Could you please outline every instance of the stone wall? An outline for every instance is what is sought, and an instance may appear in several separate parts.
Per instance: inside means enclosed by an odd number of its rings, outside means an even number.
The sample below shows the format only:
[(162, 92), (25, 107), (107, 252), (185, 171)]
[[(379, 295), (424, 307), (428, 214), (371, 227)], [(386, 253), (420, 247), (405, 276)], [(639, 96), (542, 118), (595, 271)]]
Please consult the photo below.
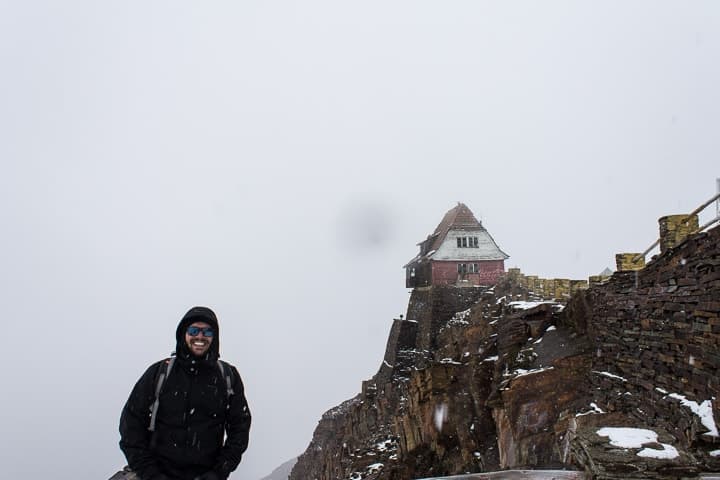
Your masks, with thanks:
[(377, 375), (376, 383), (381, 385), (390, 381), (394, 372), (401, 373), (407, 372), (415, 362), (415, 355), (417, 340), (419, 322), (415, 320), (394, 319), (389, 336), (383, 362)]
[(456, 313), (467, 309), (479, 301), (486, 289), (476, 287), (466, 288), (457, 288), (452, 286), (437, 285), (426, 289), (416, 289), (412, 292), (407, 311), (407, 320), (418, 320), (418, 334), (416, 346), (418, 350), (430, 350), (435, 349), (437, 334)]
[[(649, 424), (663, 427), (688, 445), (702, 438), (700, 434), (706, 430), (689, 408), (681, 406), (679, 395), (698, 405), (718, 397), (720, 382), (718, 375), (720, 363), (720, 228), (698, 234), (666, 252), (641, 270), (615, 273), (609, 282), (592, 288), (573, 299), (568, 309), (568, 321), (586, 329), (595, 349), (589, 389), (607, 410), (628, 412)], [(720, 418), (717, 401), (712, 401), (712, 410), (716, 423)]]
[(517, 283), (527, 290), (530, 295), (545, 299), (560, 300), (566, 301), (576, 291), (588, 288), (589, 284), (587, 280), (577, 280), (557, 278), (551, 279), (542, 278), (535, 275), (524, 275), (519, 268), (510, 268), (504, 276), (512, 281)]

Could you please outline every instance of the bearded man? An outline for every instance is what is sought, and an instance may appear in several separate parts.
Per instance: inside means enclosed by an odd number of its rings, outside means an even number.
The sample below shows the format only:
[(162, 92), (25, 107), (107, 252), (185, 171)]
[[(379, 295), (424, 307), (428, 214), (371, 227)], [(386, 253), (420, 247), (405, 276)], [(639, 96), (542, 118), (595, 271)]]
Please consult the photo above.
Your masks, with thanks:
[(251, 418), (239, 373), (234, 366), (219, 360), (219, 325), (215, 313), (207, 307), (194, 307), (185, 314), (177, 327), (175, 356), (151, 365), (135, 385), (123, 409), (120, 420), (120, 447), (127, 458), (130, 474), (141, 480), (225, 480), (237, 468), (248, 445)]

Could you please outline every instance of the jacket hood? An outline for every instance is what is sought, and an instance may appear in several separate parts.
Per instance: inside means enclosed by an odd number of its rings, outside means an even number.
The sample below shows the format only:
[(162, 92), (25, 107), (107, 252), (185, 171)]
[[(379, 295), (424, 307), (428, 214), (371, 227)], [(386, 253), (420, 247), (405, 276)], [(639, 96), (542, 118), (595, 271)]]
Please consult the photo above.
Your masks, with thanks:
[(197, 306), (190, 309), (183, 317), (178, 325), (176, 332), (176, 353), (179, 358), (188, 358), (192, 355), (185, 341), (185, 333), (188, 326), (195, 322), (201, 321), (210, 325), (214, 331), (214, 336), (207, 353), (205, 354), (204, 359), (214, 363), (219, 357), (219, 326), (217, 318), (214, 312), (208, 307)]

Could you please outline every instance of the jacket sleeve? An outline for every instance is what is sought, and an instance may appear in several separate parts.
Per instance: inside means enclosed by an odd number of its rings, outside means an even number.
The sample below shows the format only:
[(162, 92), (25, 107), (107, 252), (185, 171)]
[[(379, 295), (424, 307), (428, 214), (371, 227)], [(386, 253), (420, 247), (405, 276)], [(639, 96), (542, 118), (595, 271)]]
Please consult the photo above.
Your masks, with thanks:
[(150, 421), (150, 408), (154, 402), (157, 374), (162, 362), (158, 362), (149, 367), (136, 384), (131, 393), (122, 411), (119, 428), (121, 439), (119, 443), (121, 449), (125, 455), (129, 466), (143, 480), (151, 480), (155, 478), (161, 478), (161, 470), (150, 450), (151, 433), (148, 429)]
[(231, 398), (226, 421), (226, 439), (214, 469), (222, 478), (227, 478), (230, 473), (236, 469), (240, 462), (243, 454), (248, 447), (250, 424), (251, 426), (251, 414), (244, 393), (244, 387), (240, 376), (235, 367), (231, 367), (235, 381), (233, 386), (234, 394)]

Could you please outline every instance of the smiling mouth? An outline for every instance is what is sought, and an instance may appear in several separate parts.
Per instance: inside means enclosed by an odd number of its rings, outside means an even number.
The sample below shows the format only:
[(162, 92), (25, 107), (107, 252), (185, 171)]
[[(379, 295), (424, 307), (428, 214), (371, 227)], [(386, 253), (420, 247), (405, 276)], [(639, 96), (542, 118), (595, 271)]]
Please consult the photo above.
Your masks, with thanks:
[(207, 344), (207, 342), (201, 342), (197, 341), (199, 342), (192, 342), (192, 346), (197, 347), (205, 347)]

